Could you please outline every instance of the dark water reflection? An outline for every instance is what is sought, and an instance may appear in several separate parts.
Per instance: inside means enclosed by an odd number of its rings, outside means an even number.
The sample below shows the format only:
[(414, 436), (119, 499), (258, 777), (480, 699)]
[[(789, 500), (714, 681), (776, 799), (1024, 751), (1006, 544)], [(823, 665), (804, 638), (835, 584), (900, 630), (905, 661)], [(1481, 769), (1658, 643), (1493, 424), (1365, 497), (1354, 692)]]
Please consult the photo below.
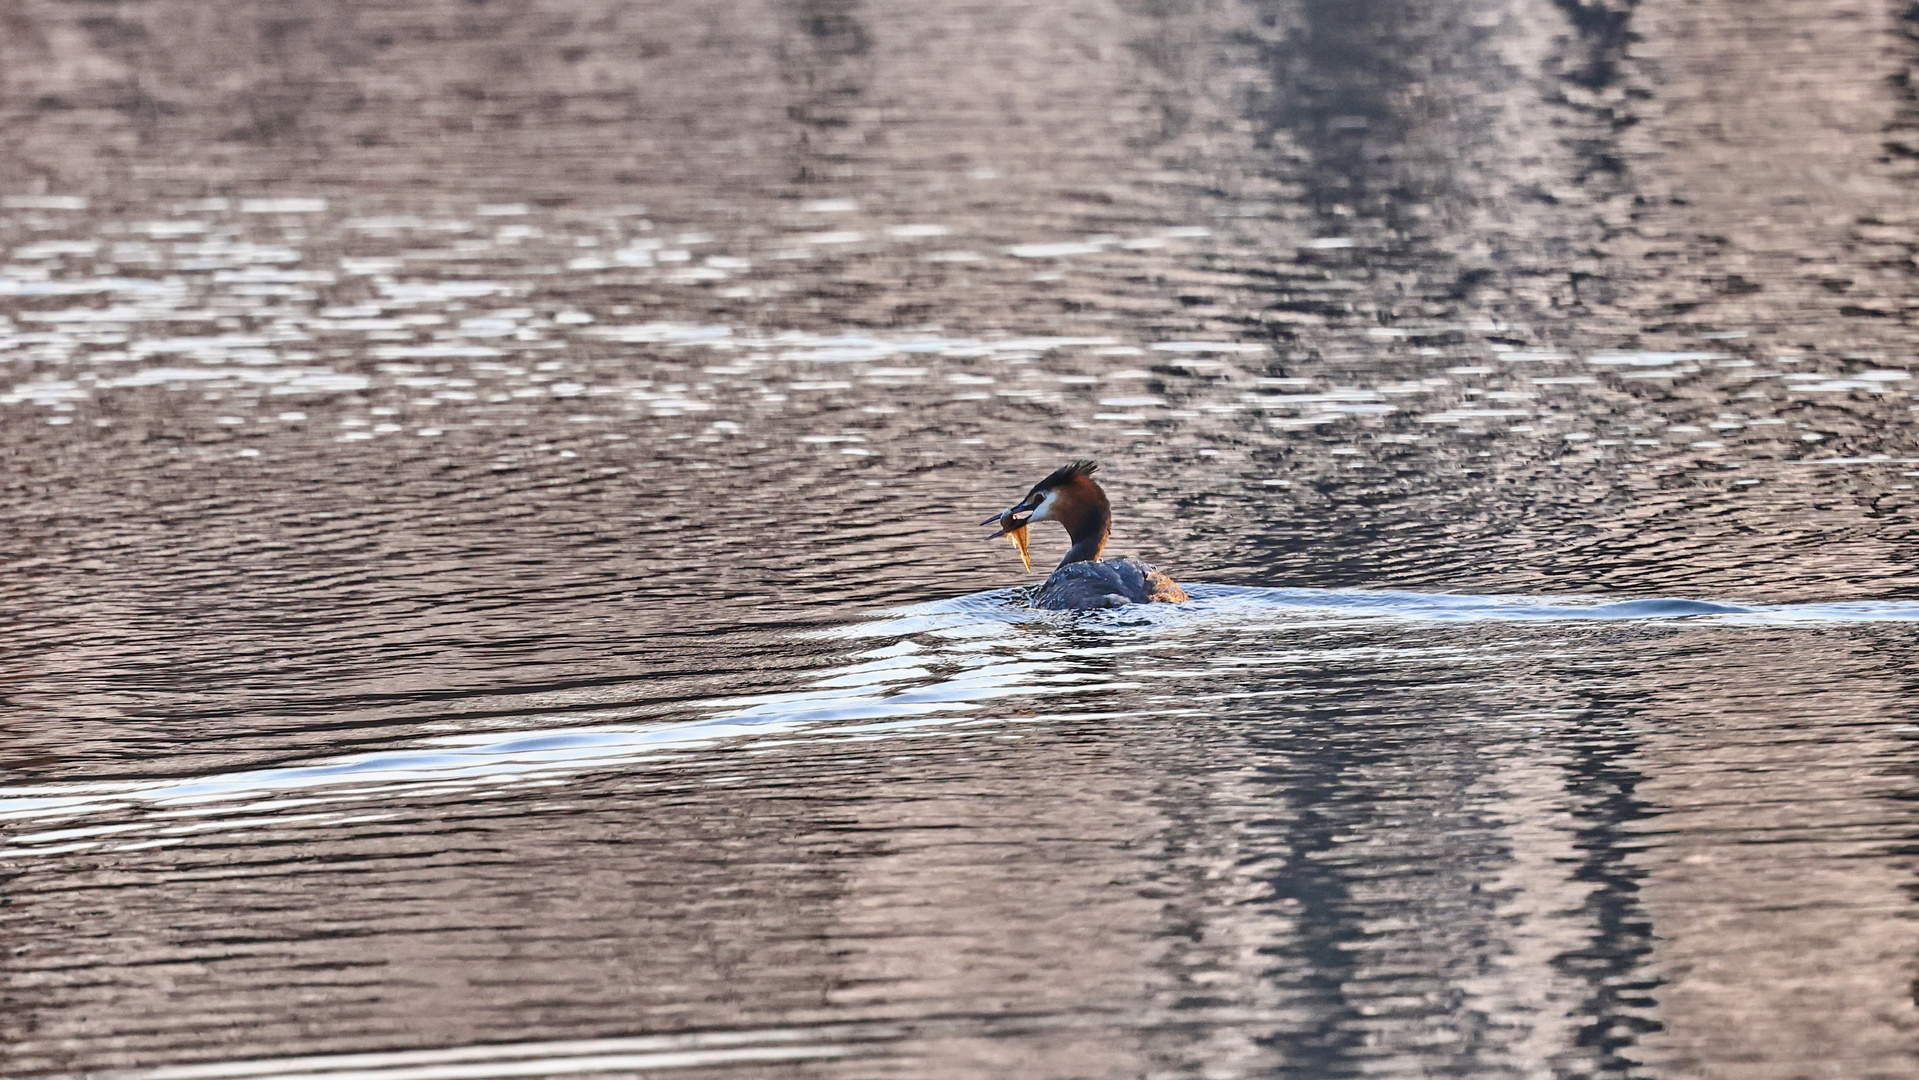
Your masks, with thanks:
[[(0, 1073), (459, 1079), (504, 1075), (1901, 1077), (1919, 1075), (1913, 1051), (1914, 428), (1911, 23), (1898, 8), (1709, 3), (1077, 3), (953, 7), (870, 3), (79, 5), (30, 0), (0, 9), (0, 509), (7, 537), (0, 670)], [(1099, 456), (1120, 514), (1115, 548), (1154, 558), (1195, 591), (1192, 607), (1074, 619), (1021, 612), (1011, 549), (980, 544), (975, 522), (1069, 456)]]

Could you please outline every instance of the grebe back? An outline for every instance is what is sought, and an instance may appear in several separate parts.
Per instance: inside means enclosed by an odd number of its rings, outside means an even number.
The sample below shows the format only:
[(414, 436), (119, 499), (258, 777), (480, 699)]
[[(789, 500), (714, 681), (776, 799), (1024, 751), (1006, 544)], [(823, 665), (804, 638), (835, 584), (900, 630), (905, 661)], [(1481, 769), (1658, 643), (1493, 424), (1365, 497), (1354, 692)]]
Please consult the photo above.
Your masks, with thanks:
[(1038, 521), (1058, 521), (1066, 530), (1073, 544), (1032, 600), (1035, 607), (1054, 610), (1109, 608), (1137, 603), (1184, 602), (1189, 596), (1174, 582), (1151, 565), (1130, 557), (1099, 559), (1111, 530), (1111, 510), (1106, 494), (1090, 477), (1098, 465), (1081, 459), (1059, 469), (1035, 485), (1019, 503), (982, 523), (1002, 525), (994, 537), (1012, 534), (1026, 560), (1025, 528)]

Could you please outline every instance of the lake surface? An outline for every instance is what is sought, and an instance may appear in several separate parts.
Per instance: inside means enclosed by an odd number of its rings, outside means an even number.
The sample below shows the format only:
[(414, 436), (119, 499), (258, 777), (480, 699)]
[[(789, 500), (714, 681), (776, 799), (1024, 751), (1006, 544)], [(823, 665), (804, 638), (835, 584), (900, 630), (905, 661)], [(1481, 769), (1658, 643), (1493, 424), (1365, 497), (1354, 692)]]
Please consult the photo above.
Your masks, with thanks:
[[(1919, 295), (1919, 25), (1896, 4), (1328, 0), (927, 5), (868, 0), (114, 5), (18, 0), (0, 22), (0, 1075), (198, 1080), (479, 1080), (492, 1077), (1919, 1077), (1919, 439), (1913, 395)], [(1117, 515), (1113, 547), (1171, 572), (1194, 602), (1083, 615), (1033, 612), (1016, 552), (976, 524), (1075, 457), (1097, 458)], [(1038, 528), (1042, 571), (1066, 544)]]

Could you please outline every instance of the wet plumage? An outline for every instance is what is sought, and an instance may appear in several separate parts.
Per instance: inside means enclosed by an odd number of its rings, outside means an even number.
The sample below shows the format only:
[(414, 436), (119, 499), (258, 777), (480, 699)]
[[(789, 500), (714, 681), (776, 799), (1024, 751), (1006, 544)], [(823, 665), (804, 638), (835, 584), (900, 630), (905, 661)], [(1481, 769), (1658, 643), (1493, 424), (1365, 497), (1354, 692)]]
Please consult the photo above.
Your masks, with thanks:
[(1013, 534), (1016, 540), (1024, 540), (1022, 530), (1039, 521), (1057, 521), (1067, 530), (1072, 544), (1064, 558), (1033, 596), (1033, 606), (1044, 609), (1067, 610), (1108, 608), (1138, 603), (1184, 602), (1189, 597), (1179, 586), (1153, 566), (1131, 557), (1099, 559), (1111, 529), (1111, 507), (1103, 490), (1090, 477), (1097, 467), (1094, 462), (1082, 460), (1063, 467), (1035, 485), (1016, 506), (991, 517), (984, 524), (1001, 524), (997, 536)]
[(1189, 598), (1179, 586), (1152, 565), (1129, 556), (1107, 560), (1067, 563), (1056, 568), (1034, 596), (1033, 607), (1051, 610), (1071, 610), (1116, 607), (1134, 603), (1181, 602)]

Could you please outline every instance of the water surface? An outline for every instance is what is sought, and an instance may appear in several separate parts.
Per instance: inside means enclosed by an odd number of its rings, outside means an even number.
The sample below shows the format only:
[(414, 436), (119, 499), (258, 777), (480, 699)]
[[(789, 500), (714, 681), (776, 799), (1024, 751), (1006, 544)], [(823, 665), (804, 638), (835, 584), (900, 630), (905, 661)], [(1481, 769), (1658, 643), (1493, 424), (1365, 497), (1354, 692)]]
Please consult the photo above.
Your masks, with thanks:
[[(521, 1075), (1915, 1077), (1912, 890), (1915, 580), (1911, 34), (1896, 6), (1269, 2), (941, 7), (870, 2), (216, 7), (171, 0), (104, 9), (28, 0), (0, 38), (0, 502), (7, 573), (0, 581), (0, 1072), (21, 1076), (472, 1078)], [(1017, 555), (975, 525), (1062, 461), (1096, 456), (1119, 515), (1113, 549), (1157, 561), (1196, 597), (1179, 607), (1067, 616), (1025, 609)]]

